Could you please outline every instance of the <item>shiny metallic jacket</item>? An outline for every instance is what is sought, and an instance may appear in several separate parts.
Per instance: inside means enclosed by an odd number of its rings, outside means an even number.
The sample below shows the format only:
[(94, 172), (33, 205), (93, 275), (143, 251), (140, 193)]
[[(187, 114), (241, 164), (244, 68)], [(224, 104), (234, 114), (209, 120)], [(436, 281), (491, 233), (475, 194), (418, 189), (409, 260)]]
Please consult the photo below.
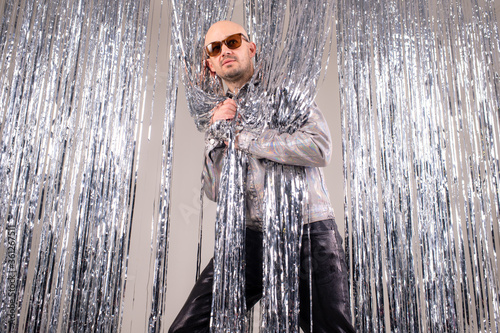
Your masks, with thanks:
[[(318, 107), (314, 104), (311, 108), (308, 120), (303, 126), (292, 134), (282, 133), (272, 129), (266, 129), (259, 135), (244, 130), (237, 136), (237, 144), (238, 148), (248, 153), (247, 196), (247, 226), (253, 229), (261, 229), (263, 218), (263, 202), (266, 159), (285, 164), (305, 166), (306, 180), (308, 188), (308, 198), (309, 220), (304, 222), (312, 222), (334, 218), (334, 213), (330, 202), (321, 167), (326, 166), (331, 156), (331, 141), (329, 129), (325, 119)], [(210, 200), (216, 201), (221, 170), (226, 147), (224, 146), (212, 147), (208, 138), (207, 145), (205, 163), (203, 174), (204, 178), (204, 189), (207, 196)]]

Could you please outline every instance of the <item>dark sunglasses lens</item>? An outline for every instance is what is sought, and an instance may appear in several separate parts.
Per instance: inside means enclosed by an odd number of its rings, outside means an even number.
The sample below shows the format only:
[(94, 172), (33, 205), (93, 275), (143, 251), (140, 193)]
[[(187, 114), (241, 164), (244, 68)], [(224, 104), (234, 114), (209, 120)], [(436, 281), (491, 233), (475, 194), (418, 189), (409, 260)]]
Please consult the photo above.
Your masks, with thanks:
[(241, 35), (239, 34), (235, 35), (233, 35), (226, 38), (225, 43), (229, 49), (235, 49), (241, 46)]
[(207, 45), (206, 48), (207, 53), (210, 57), (214, 57), (220, 54), (222, 47), (222, 43), (223, 43), (230, 49), (235, 49), (241, 46), (242, 42), (242, 35), (240, 34), (234, 34), (236, 35), (231, 35), (221, 42), (213, 42)]
[(206, 49), (209, 56), (213, 57), (218, 55), (221, 51), (221, 42), (213, 42), (208, 45), (207, 45)]

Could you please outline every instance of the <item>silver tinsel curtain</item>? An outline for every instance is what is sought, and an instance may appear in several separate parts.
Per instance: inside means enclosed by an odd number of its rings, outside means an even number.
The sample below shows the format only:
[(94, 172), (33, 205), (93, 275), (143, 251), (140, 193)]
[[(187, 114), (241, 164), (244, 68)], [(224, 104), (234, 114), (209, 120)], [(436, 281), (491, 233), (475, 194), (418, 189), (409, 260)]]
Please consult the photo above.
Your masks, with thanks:
[[(159, 48), (172, 45), (172, 5), (190, 2), (135, 0), (0, 0), (0, 332), (90, 331), (126, 331), (132, 329), (122, 324), (127, 309), (126, 287), (141, 289), (148, 294), (143, 331), (164, 331), (174, 128), (180, 67), (179, 51), (170, 47), (166, 75), (160, 67)], [(497, 260), (499, 237), (500, 71), (500, 41), (494, 1), (370, 1), (336, 0), (338, 58), (344, 146), (346, 248), (351, 269), (352, 306), (355, 323), (360, 332), (499, 332), (500, 264)], [(143, 137), (152, 140), (153, 106), (160, 104), (165, 111), (162, 136), (161, 179), (154, 191), (154, 214), (146, 225), (150, 230), (150, 284), (138, 286), (127, 280), (129, 247), (134, 234), (138, 172)], [(274, 1), (247, 1), (247, 24), (258, 42), (265, 42), (266, 20), (273, 22)], [(312, 4), (308, 1), (289, 1), (291, 9)], [(180, 17), (179, 26), (189, 22), (190, 17)], [(229, 14), (235, 4), (227, 4)]]
[(119, 327), (129, 232), (134, 202), (135, 174), (139, 152), (137, 139), (140, 100), (143, 89), (142, 77), (145, 52), (145, 36), (149, 13), (149, 1), (108, 1), (9, 0), (0, 2), (1, 21), (0, 30), (0, 122), (0, 241), (1, 245), (0, 328), (1, 332), (90, 331), (113, 331)]
[(361, 332), (498, 332), (500, 328), (500, 269), (498, 258), (500, 203), (499, 198), (500, 42), (494, 1), (459, 0), (455, 1), (361, 1), (339, 0), (337, 11), (338, 60), (341, 90), (344, 153), (346, 230), (351, 267), (352, 295), (356, 325)]

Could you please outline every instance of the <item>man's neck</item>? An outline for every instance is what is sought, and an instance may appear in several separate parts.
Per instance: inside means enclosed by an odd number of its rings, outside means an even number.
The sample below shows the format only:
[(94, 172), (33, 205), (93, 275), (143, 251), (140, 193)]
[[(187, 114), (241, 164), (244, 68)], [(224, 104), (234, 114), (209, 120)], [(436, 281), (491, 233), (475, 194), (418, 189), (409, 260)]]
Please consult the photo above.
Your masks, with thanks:
[(247, 80), (243, 82), (231, 83), (226, 83), (229, 91), (234, 95), (237, 95), (239, 91), (249, 80)]
[(250, 81), (253, 75), (253, 69), (252, 72), (248, 75), (244, 77), (237, 81), (233, 81), (229, 82), (230, 81), (225, 81), (226, 84), (228, 89), (233, 95), (237, 95), (239, 91), (246, 83)]

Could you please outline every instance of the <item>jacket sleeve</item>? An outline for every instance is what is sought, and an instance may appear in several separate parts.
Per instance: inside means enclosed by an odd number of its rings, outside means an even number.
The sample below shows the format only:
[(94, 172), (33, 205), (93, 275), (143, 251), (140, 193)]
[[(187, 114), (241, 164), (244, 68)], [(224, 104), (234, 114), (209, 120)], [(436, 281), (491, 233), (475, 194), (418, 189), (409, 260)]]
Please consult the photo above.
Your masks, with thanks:
[(299, 129), (292, 134), (282, 133), (273, 129), (266, 129), (258, 135), (244, 130), (238, 135), (238, 148), (258, 158), (263, 158), (284, 164), (314, 167), (322, 167), (327, 165), (331, 157), (331, 139), (328, 126), (324, 117), (315, 103), (311, 107), (309, 117), (306, 123)]
[(209, 200), (216, 201), (217, 199), (221, 169), (222, 169), (224, 154), (225, 156), (225, 146), (221, 146), (211, 149), (206, 148), (205, 155), (205, 161), (203, 170), (204, 186), (204, 191)]

